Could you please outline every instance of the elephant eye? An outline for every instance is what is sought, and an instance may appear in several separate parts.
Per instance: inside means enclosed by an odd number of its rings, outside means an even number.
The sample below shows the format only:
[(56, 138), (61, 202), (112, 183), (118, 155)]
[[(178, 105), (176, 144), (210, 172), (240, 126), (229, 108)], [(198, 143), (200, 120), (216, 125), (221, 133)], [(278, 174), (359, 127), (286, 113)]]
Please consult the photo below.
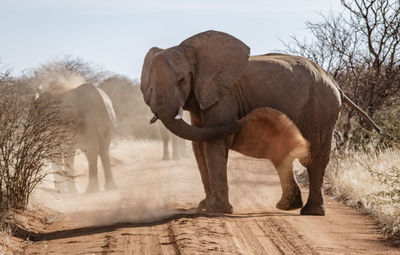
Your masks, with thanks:
[(184, 77), (180, 77), (179, 79), (178, 77), (178, 84), (181, 85), (184, 81)]

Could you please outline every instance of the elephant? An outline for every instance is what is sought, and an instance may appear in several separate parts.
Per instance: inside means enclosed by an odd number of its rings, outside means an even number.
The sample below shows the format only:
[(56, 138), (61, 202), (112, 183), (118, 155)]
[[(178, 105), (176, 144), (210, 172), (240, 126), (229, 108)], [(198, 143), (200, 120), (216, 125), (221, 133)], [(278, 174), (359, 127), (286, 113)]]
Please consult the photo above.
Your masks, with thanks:
[[(287, 115), (298, 128), (310, 145), (310, 160), (301, 162), (307, 169), (309, 177), (309, 193), (307, 201), (300, 211), (300, 215), (325, 215), (322, 191), (323, 176), (330, 158), (332, 135), (342, 104), (346, 103), (356, 110), (378, 130), (376, 124), (342, 92), (331, 76), (321, 67), (304, 57), (274, 53), (250, 56), (250, 48), (234, 36), (221, 32), (211, 30), (197, 34), (170, 48), (164, 49), (154, 47), (149, 50), (144, 59), (141, 77), (141, 90), (145, 101), (154, 115), (153, 120), (160, 119), (171, 132), (181, 137), (192, 141), (192, 145), (205, 193), (205, 198), (199, 203), (199, 207), (207, 212), (232, 213), (233, 209), (229, 201), (228, 193), (227, 172), (228, 151), (232, 148), (235, 135), (240, 129), (239, 120), (255, 109), (263, 107), (273, 108)], [(182, 108), (190, 112), (191, 124), (188, 124), (181, 119)], [(302, 202), (298, 195), (286, 209), (297, 209)], [(298, 188), (286, 185), (283, 194), (289, 194)], [(244, 147), (242, 154), (247, 154)]]
[[(59, 97), (62, 108), (61, 114), (65, 114), (65, 116), (71, 116), (74, 120), (75, 133), (74, 140), (71, 145), (68, 145), (66, 156), (64, 159), (64, 166), (67, 170), (72, 170), (74, 160), (75, 152), (78, 148), (84, 153), (88, 161), (89, 175), (89, 182), (85, 192), (94, 192), (99, 190), (97, 162), (99, 155), (103, 165), (105, 176), (105, 189), (115, 189), (117, 186), (112, 175), (110, 163), (110, 145), (115, 132), (115, 125), (116, 121), (115, 114), (111, 101), (105, 92), (91, 84), (87, 83), (62, 93)], [(73, 176), (67, 179), (67, 191), (73, 193), (77, 192)]]
[(186, 148), (185, 140), (182, 139), (173, 134), (161, 123), (159, 123), (160, 135), (161, 138), (163, 143), (163, 153), (162, 160), (170, 160), (171, 158), (169, 145), (169, 141), (171, 141), (172, 147), (172, 159), (174, 160), (178, 160), (184, 157)]

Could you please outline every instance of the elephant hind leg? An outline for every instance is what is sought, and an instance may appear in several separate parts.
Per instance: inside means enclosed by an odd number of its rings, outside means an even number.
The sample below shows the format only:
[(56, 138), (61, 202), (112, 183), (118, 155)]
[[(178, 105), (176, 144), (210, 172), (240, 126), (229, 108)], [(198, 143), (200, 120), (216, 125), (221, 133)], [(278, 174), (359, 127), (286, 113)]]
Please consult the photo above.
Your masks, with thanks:
[(108, 190), (116, 189), (118, 187), (117, 186), (114, 180), (111, 170), (110, 162), (109, 149), (109, 144), (105, 146), (100, 148), (99, 154), (101, 159), (104, 171), (105, 177), (105, 189)]
[(309, 178), (309, 196), (306, 204), (301, 210), (300, 215), (325, 215), (325, 209), (323, 203), (322, 187), (325, 170), (329, 162), (330, 156), (333, 129), (332, 132), (324, 132), (310, 141), (311, 148), (311, 160), (304, 165), (307, 169), (308, 174)]
[(173, 135), (172, 136), (171, 138), (172, 142), (172, 159), (175, 160), (179, 160), (181, 158), (179, 148), (178, 142), (178, 138)]
[(172, 158), (173, 160), (177, 160), (182, 159), (185, 155), (185, 140), (182, 139), (174, 135), (172, 135), (172, 148), (173, 146)]
[(163, 147), (163, 155), (162, 160), (170, 160), (169, 143), (169, 138), (167, 137), (162, 137)]
[(278, 173), (280, 180), (282, 191), (282, 196), (280, 200), (276, 205), (277, 208), (281, 210), (292, 210), (301, 208), (303, 205), (300, 189), (294, 177), (293, 172), (293, 157), (287, 156), (286, 158), (279, 162), (272, 161)]

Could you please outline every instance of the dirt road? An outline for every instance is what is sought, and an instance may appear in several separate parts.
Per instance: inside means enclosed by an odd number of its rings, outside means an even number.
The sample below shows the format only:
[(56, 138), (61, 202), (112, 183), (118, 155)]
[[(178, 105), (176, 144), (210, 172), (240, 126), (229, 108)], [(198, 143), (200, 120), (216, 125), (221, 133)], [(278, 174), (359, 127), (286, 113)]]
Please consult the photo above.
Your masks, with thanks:
[[(373, 224), (355, 211), (327, 198), (326, 201), (327, 213), (326, 217), (299, 216), (299, 210), (287, 212), (275, 209), (275, 203), (279, 200), (281, 193), (278, 177), (272, 165), (267, 161), (248, 158), (232, 152), (229, 164), (230, 200), (235, 209), (233, 215), (208, 215), (196, 213), (194, 208), (203, 196), (202, 187), (193, 157), (177, 162), (153, 161), (144, 159), (123, 161), (114, 158), (114, 170), (120, 190), (85, 195), (81, 194), (67, 196), (60, 199), (58, 206), (63, 205), (63, 215), (69, 219), (50, 220), (44, 229), (38, 234), (31, 234), (32, 243), (25, 248), (25, 254), (400, 254), (399, 250), (386, 243)], [(302, 200), (306, 200), (306, 192)]]

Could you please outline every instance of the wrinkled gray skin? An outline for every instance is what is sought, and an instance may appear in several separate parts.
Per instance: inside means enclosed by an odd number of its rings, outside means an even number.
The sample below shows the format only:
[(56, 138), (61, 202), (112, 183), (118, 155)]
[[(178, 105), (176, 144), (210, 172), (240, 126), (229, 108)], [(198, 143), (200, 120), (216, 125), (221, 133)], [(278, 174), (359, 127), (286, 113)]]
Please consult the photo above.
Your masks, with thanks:
[[(160, 132), (160, 136), (162, 140), (163, 144), (163, 153), (162, 160), (169, 160), (172, 158), (173, 160), (177, 160), (181, 159), (185, 156), (185, 152), (186, 148), (185, 140), (177, 136), (172, 133), (161, 123), (159, 123)], [(169, 144), (171, 141), (172, 147), (172, 157), (171, 154)]]
[[(321, 189), (324, 173), (330, 157), (332, 134), (342, 103), (343, 97), (334, 80), (320, 67), (305, 58), (280, 54), (271, 54), (249, 57), (249, 48), (241, 41), (225, 33), (214, 31), (208, 31), (193, 36), (174, 47), (166, 49), (151, 48), (145, 58), (142, 71), (141, 86), (145, 102), (150, 106), (151, 110), (164, 124), (170, 131), (179, 136), (193, 141), (193, 149), (201, 176), (205, 192), (205, 199), (200, 202), (199, 208), (212, 212), (232, 213), (232, 207), (229, 202), (227, 179), (227, 164), (228, 152), (234, 140), (234, 134), (239, 128), (237, 120), (249, 113), (253, 109), (266, 106), (282, 111), (293, 121), (310, 144), (311, 160), (307, 163), (303, 162), (309, 174), (310, 190), (308, 200), (301, 210), (302, 215), (325, 215)], [(174, 118), (180, 107), (191, 112), (191, 125)], [(303, 204), (299, 193), (292, 199), (293, 205), (285, 209), (294, 209)], [(298, 189), (297, 184), (293, 181), (291, 185), (287, 185), (288, 191)]]
[[(61, 94), (62, 103), (65, 114), (71, 114), (76, 122), (76, 131), (74, 144), (69, 149), (69, 155), (72, 155), (78, 148), (85, 153), (88, 162), (89, 172), (89, 182), (85, 192), (94, 192), (99, 190), (98, 177), (97, 160), (100, 155), (105, 175), (105, 189), (113, 189), (117, 188), (111, 172), (109, 150), (111, 141), (114, 135), (115, 127), (115, 115), (111, 101), (105, 92), (91, 84), (83, 84), (78, 87)], [(67, 178), (67, 187), (69, 192), (77, 192), (73, 178)], [(74, 156), (64, 159), (66, 168), (72, 170)]]

